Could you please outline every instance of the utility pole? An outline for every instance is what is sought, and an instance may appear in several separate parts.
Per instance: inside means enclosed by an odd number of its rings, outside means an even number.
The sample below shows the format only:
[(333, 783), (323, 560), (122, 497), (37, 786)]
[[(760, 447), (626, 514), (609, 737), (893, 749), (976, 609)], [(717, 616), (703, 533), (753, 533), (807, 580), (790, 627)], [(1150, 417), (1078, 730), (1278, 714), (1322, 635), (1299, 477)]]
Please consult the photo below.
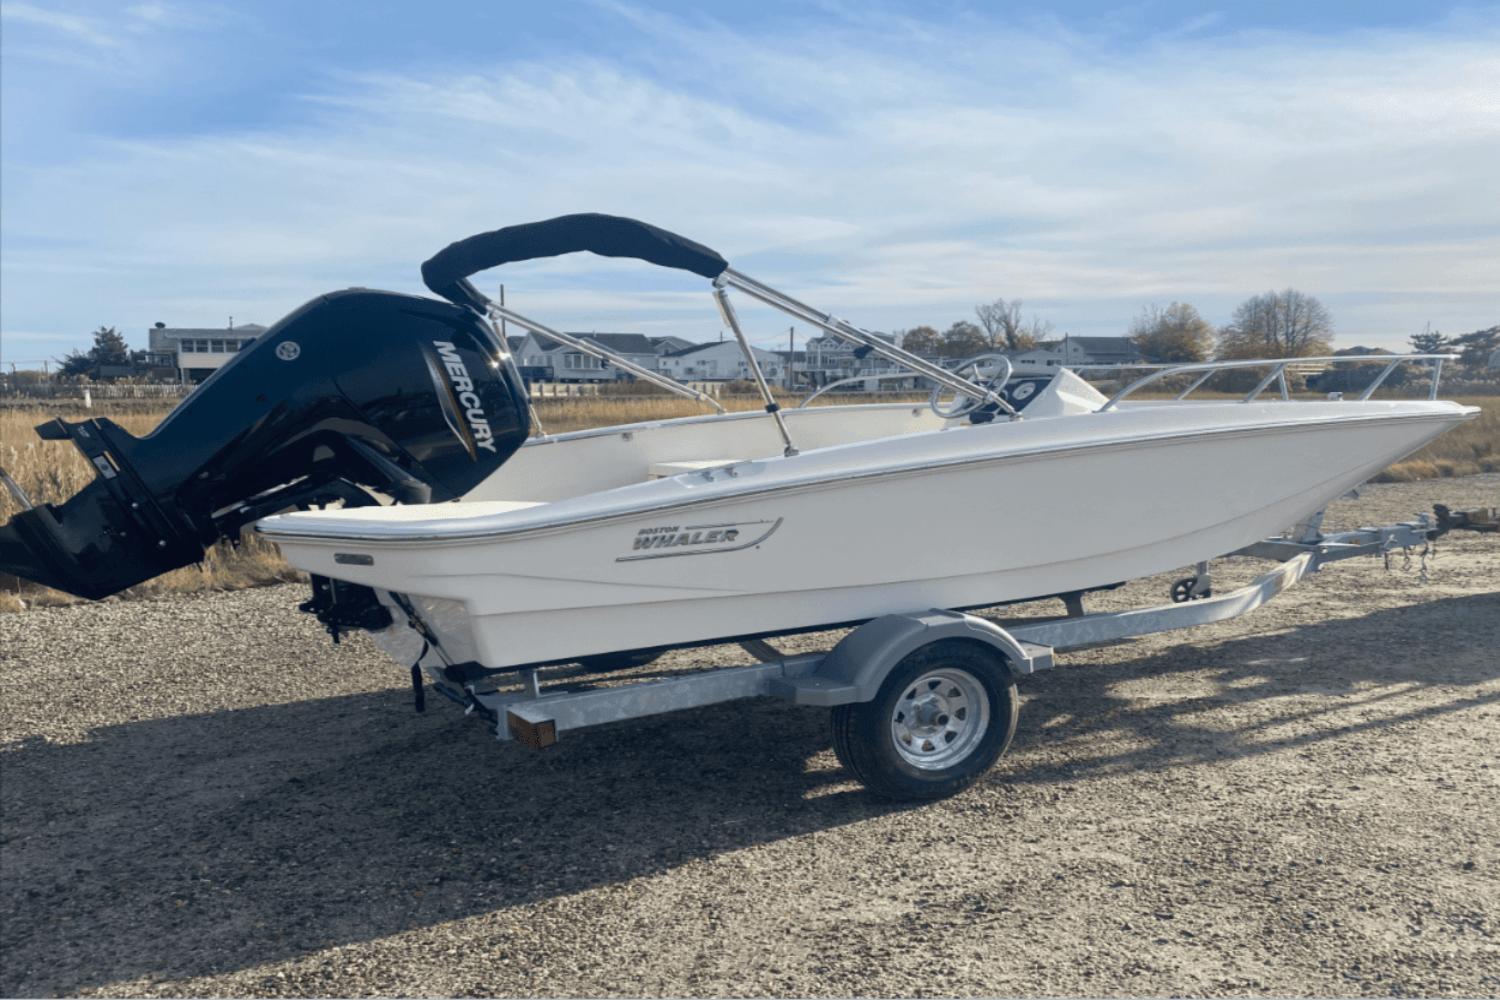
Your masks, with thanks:
[(787, 391), (793, 390), (794, 386), (795, 346), (795, 326), (789, 326), (789, 349), (786, 367)]

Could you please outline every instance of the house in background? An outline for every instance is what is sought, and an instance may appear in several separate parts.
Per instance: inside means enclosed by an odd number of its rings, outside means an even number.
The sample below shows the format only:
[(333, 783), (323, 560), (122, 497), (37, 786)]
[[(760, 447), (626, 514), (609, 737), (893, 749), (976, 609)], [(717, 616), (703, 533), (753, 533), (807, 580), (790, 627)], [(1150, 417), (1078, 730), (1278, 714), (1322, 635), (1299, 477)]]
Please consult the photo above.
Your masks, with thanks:
[(177, 380), (187, 383), (197, 383), (211, 375), (249, 345), (268, 328), (257, 324), (246, 324), (221, 328), (171, 328), (158, 321), (149, 332), (147, 353), (159, 361), (169, 360)]
[(790, 389), (809, 384), (807, 376), (807, 355), (805, 350), (777, 350), (773, 352), (778, 356), (782, 371), (781, 386)]
[[(528, 334), (512, 352), (525, 381), (585, 382), (594, 383), (614, 381), (631, 378), (626, 372), (607, 366), (599, 359), (568, 347), (559, 342), (534, 334)], [(648, 370), (656, 369), (658, 361), (657, 350), (651, 338), (635, 333), (570, 333), (571, 337), (592, 343)]]
[(693, 342), (681, 337), (673, 336), (658, 336), (649, 338), (652, 343), (658, 357), (686, 349), (695, 346)]
[(1130, 364), (1142, 363), (1144, 358), (1134, 340), (1129, 337), (1066, 336), (1061, 340), (1041, 342), (1036, 347), (1059, 354), (1064, 366)]
[(1029, 350), (1018, 352), (1006, 352), (1012, 363), (1013, 374), (1024, 376), (1049, 375), (1055, 373), (1057, 369), (1064, 366), (1064, 353), (1060, 350), (1052, 350), (1041, 346)]
[[(752, 379), (749, 367), (737, 341), (729, 340), (696, 345), (667, 354), (658, 359), (656, 370), (679, 381), (729, 381)], [(784, 373), (784, 360), (777, 352), (751, 347), (757, 363), (767, 381), (781, 380)]]
[[(855, 344), (840, 337), (825, 334), (809, 339), (806, 344), (804, 366), (805, 378), (799, 376), (799, 380), (813, 386), (825, 385), (831, 382), (861, 374), (873, 375), (895, 371), (897, 366), (869, 349)], [(895, 346), (895, 336), (887, 334), (875, 335)]]

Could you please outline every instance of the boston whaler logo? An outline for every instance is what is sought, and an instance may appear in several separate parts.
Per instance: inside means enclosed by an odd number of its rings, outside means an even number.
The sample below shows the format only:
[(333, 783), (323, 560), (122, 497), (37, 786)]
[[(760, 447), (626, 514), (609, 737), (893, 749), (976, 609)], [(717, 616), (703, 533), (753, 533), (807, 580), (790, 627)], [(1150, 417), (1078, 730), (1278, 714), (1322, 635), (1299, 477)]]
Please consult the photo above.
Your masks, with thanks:
[(683, 526), (669, 525), (639, 529), (634, 539), (631, 554), (617, 557), (616, 562), (739, 551), (759, 545), (776, 531), (784, 519), (778, 518), (773, 521), (766, 520)]
[(492, 453), (497, 451), (490, 426), (466, 366), (454, 344), (443, 341), (432, 341), (438, 353), (437, 358), (423, 351), (444, 418), (452, 431), (464, 444), (473, 460), (477, 460), (477, 449), (484, 449)]

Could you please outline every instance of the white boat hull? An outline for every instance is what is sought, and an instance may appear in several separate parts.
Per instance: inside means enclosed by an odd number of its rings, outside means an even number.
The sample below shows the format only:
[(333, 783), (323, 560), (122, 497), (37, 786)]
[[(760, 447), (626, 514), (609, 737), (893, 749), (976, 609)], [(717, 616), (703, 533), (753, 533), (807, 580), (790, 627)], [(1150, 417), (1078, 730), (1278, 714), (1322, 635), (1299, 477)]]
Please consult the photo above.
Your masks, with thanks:
[[(261, 523), (293, 564), (308, 571), (407, 595), (439, 637), (449, 659), (501, 667), (867, 620), (886, 613), (982, 606), (1093, 588), (1174, 569), (1238, 549), (1289, 526), (1473, 413), (1451, 403), (1149, 405), (1125, 411), (913, 434), (736, 465), (738, 471), (688, 475), (510, 511), (460, 503), (423, 522), (421, 507), (397, 527), (360, 511), (290, 515)], [(410, 658), (420, 644), (399, 624), (382, 637), (394, 655)]]

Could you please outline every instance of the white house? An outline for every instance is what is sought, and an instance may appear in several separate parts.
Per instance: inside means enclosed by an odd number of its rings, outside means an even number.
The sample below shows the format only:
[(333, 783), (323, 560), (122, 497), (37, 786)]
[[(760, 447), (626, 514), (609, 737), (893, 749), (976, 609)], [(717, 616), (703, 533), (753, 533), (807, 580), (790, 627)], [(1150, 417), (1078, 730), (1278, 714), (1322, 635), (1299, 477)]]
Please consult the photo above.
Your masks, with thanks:
[[(737, 341), (729, 340), (697, 345), (667, 354), (658, 359), (656, 370), (680, 381), (728, 381), (753, 378)], [(775, 352), (752, 347), (758, 366), (767, 380), (780, 379), (783, 375), (784, 359)]]
[[(517, 363), (527, 381), (604, 382), (631, 378), (628, 373), (608, 366), (599, 359), (568, 347), (559, 342), (529, 333), (513, 352)], [(653, 341), (642, 334), (627, 333), (569, 333), (572, 337), (592, 343), (648, 370), (655, 368), (658, 358)]]
[(1109, 337), (1067, 336), (1061, 340), (1041, 342), (1037, 347), (1062, 355), (1064, 366), (1074, 366), (1092, 364), (1130, 364), (1142, 362), (1143, 358), (1134, 340), (1129, 337)]
[(1065, 365), (1065, 359), (1062, 352), (1039, 347), (1022, 352), (1008, 353), (1013, 366), (1013, 373), (1017, 375), (1049, 375)]
[[(834, 381), (859, 374), (877, 374), (895, 371), (897, 366), (871, 350), (839, 337), (825, 334), (811, 338), (806, 344), (804, 364), (800, 370), (806, 372), (806, 380), (812, 385), (824, 385)], [(883, 340), (895, 344), (894, 336), (886, 334), (875, 334)]]
[(664, 355), (696, 346), (693, 342), (681, 337), (667, 335), (669, 336), (655, 336), (649, 338), (658, 356)]
[(172, 328), (158, 322), (149, 332), (148, 342), (150, 353), (165, 357), (170, 355), (180, 381), (195, 383), (201, 381), (226, 364), (241, 350), (245, 349), (268, 328), (255, 324), (246, 324), (224, 328)]

